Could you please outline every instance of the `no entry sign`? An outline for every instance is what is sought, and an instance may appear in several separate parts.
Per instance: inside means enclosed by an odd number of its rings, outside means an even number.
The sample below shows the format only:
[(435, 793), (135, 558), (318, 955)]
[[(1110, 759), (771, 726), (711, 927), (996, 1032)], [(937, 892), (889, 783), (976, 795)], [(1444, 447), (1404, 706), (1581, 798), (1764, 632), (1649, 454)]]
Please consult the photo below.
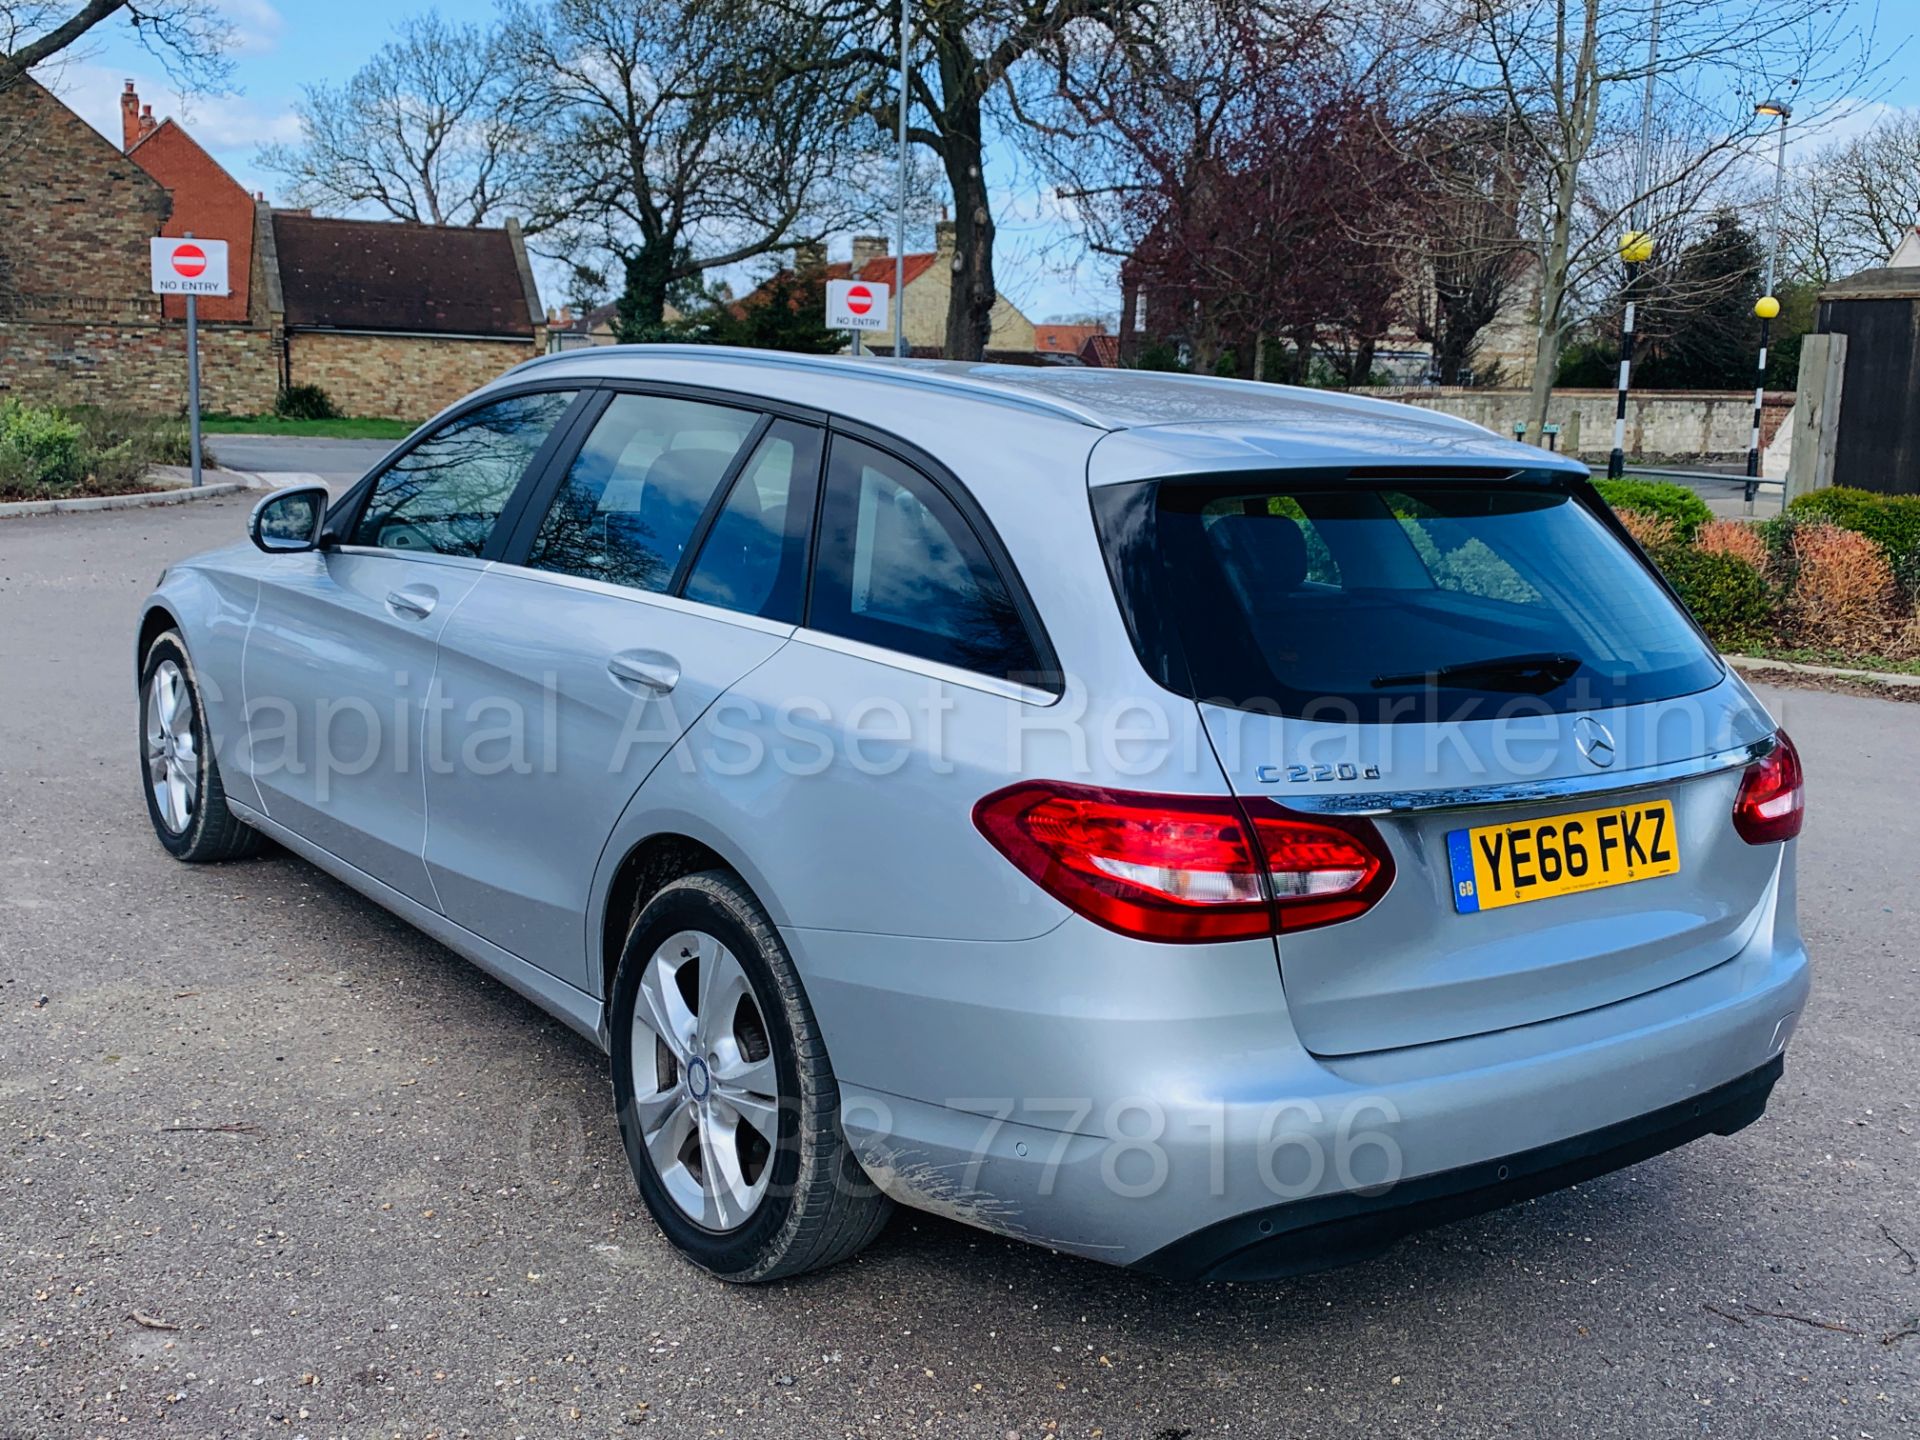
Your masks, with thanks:
[(229, 294), (228, 247), (225, 241), (155, 236), (150, 242), (151, 289), (160, 294), (223, 296)]
[(826, 286), (826, 324), (829, 329), (882, 330), (889, 326), (890, 287), (884, 284), (856, 281), (829, 280)]

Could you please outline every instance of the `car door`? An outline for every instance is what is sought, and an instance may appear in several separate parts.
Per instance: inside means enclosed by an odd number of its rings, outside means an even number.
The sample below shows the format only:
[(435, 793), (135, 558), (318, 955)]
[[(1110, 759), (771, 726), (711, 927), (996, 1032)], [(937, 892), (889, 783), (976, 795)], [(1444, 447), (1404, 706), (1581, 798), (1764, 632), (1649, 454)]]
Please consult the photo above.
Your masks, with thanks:
[(441, 634), (438, 691), (448, 743), (444, 761), (428, 766), (426, 857), (432, 881), (449, 918), (570, 984), (585, 985), (587, 896), (602, 849), (625, 805), (660, 758), (723, 691), (785, 644), (798, 618), (821, 443), (815, 426), (763, 415), (748, 404), (670, 394), (623, 392), (608, 397), (579, 448), (530, 502), (507, 560), (477, 580)]
[(581, 392), (571, 389), (524, 392), (478, 405), (448, 420), (385, 465), (330, 523), (341, 539), (321, 550), (275, 558), (263, 578), (243, 660), (248, 742), (244, 761), (270, 818), (419, 903), (436, 905), (424, 860), (425, 818), (421, 757), (440, 630), (487, 567), (520, 485), (562, 433)]

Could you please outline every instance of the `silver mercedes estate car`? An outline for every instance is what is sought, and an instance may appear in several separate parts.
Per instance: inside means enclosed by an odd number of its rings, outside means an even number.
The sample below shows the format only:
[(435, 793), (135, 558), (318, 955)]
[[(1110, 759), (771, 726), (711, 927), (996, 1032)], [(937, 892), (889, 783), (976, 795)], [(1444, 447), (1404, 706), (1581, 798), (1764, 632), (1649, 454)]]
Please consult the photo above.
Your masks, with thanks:
[(1073, 1254), (1179, 1276), (1258, 1280), (1375, 1255), (1406, 1232), (1574, 1183), (1760, 1116), (1809, 991), (1793, 883), (1803, 784), (1794, 746), (1708, 642), (1572, 461), (1397, 403), (1230, 381), (1132, 372), (800, 357), (695, 347), (614, 347), (534, 359), (434, 419), (337, 500), (310, 486), (264, 498), (243, 542), (171, 566), (141, 610), (137, 639), (143, 790), (159, 842), (183, 861), (236, 860), (269, 839), (325, 870), (551, 1011), (609, 1052), (617, 1116), (639, 1191), (666, 1237), (728, 1281), (768, 1281), (844, 1260), (872, 1240), (897, 1202)]

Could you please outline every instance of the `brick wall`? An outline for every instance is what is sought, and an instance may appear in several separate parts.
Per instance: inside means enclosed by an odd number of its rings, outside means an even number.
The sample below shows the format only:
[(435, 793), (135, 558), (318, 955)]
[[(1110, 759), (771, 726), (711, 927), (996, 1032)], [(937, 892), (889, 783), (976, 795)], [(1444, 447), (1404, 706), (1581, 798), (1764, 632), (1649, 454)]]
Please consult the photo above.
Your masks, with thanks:
[(540, 329), (531, 344), (505, 341), (294, 331), (288, 337), (290, 382), (320, 385), (346, 415), (421, 420), (520, 363), (545, 352), (545, 333)]
[[(162, 324), (18, 322), (0, 322), (0, 393), (43, 404), (87, 404), (158, 414), (185, 414), (188, 393), (184, 327)], [(247, 414), (271, 412), (276, 392), (276, 362), (272, 332), (263, 328), (220, 326), (201, 329), (202, 402), (204, 411)]]

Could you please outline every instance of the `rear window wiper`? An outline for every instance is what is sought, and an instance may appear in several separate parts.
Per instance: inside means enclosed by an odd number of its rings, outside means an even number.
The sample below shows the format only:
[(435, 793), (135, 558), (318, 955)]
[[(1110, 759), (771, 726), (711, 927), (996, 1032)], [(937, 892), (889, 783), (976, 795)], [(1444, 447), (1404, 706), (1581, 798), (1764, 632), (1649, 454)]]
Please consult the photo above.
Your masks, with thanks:
[(1370, 683), (1376, 689), (1421, 685), (1442, 688), (1476, 687), (1496, 690), (1544, 694), (1561, 686), (1585, 664), (1576, 656), (1548, 653), (1533, 653), (1454, 663), (1429, 671), (1377, 676)]

